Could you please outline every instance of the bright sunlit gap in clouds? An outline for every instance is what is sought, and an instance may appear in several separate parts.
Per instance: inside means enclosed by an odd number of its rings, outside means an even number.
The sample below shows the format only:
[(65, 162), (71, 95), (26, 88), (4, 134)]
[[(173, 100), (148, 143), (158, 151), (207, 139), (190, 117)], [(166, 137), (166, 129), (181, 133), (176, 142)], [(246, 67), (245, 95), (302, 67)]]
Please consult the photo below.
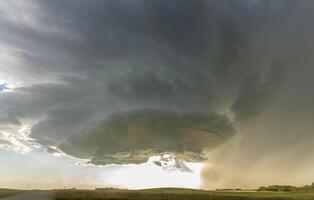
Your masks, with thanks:
[[(131, 189), (153, 188), (168, 187), (198, 188), (200, 187), (201, 181), (201, 172), (203, 165), (202, 163), (195, 163), (180, 161), (182, 165), (176, 167), (174, 159), (170, 159), (164, 162), (162, 166), (160, 166), (155, 162), (160, 162), (162, 156), (151, 156), (146, 163), (136, 164), (117, 165), (113, 164), (105, 166), (99, 166), (91, 164), (85, 164), (82, 162), (78, 162), (72, 166), (75, 170), (78, 177), (76, 181), (88, 183), (90, 180), (94, 185), (96, 180), (98, 187), (111, 187)], [(109, 175), (108, 171), (112, 172)]]
[(115, 186), (132, 189), (148, 188), (169, 187), (197, 188), (199, 188), (201, 181), (201, 171), (204, 164), (198, 163), (193, 163), (185, 162), (186, 167), (190, 169), (189, 171), (178, 168), (171, 166), (171, 160), (168, 165), (169, 168), (164, 168), (157, 165), (153, 162), (156, 160), (156, 156), (153, 156), (145, 163), (137, 165), (131, 164), (117, 170), (108, 181)]
[(182, 168), (176, 168), (171, 159), (166, 165), (160, 166), (156, 165), (153, 161), (160, 160), (160, 156), (151, 156), (147, 162), (140, 164), (117, 165), (113, 164), (104, 166), (100, 165), (87, 164), (87, 160), (79, 159), (64, 154), (56, 156), (46, 153), (39, 149), (35, 149), (24, 154), (21, 154), (4, 150), (0, 150), (0, 157), (7, 162), (2, 164), (0, 171), (0, 177), (8, 176), (11, 177), (0, 181), (0, 187), (8, 187), (20, 189), (35, 189), (39, 187), (43, 189), (66, 188), (73, 188), (71, 187), (90, 189), (112, 187), (132, 189), (148, 188), (169, 187), (199, 188), (201, 181), (201, 171), (204, 164), (198, 163), (182, 162)]

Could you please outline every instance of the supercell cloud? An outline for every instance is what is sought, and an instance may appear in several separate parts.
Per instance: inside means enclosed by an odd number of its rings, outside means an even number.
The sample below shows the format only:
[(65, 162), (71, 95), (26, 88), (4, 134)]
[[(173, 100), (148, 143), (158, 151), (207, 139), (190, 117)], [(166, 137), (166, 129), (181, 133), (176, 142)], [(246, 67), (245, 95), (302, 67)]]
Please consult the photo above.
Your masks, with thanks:
[[(313, 95), (311, 91), (313, 67), (312, 49), (314, 26), (310, 23), (312, 16), (309, 8), (314, 6), (311, 1), (303, 1), (296, 6), (296, 1), (192, 1), (182, 0), (156, 1), (144, 0), (122, 1), (35, 1), (19, 2), (7, 0), (0, 2), (0, 80), (15, 87), (8, 92), (3, 92), (7, 85), (0, 85), (0, 147), (25, 153), (37, 143), (47, 148), (48, 152), (62, 152), (80, 158), (88, 158), (93, 164), (128, 163), (143, 163), (151, 156), (169, 153), (187, 161), (204, 162), (212, 157), (217, 165), (227, 168), (237, 164), (229, 157), (236, 157), (248, 166), (247, 158), (264, 157), (268, 152), (276, 151), (282, 135), (286, 136), (282, 152), (291, 147), (294, 136), (312, 138), (309, 118), (313, 119)], [(204, 173), (205, 184), (237, 185), (237, 177), (231, 175), (222, 181), (220, 177), (223, 171), (218, 166)], [(274, 138), (266, 153), (262, 149), (270, 138)], [(288, 121), (293, 128), (284, 127), (277, 125)], [(236, 143), (241, 135), (246, 144)], [(262, 142), (255, 146), (255, 138)], [(275, 126), (273, 120), (279, 120)]]
[[(236, 14), (232, 4), (184, 1), (179, 3), (174, 1), (140, 1), (124, 2), (120, 1), (70, 2), (53, 3), (46, 1), (18, 3), (11, 1), (3, 1), (1, 7), (1, 45), (4, 62), (1, 78), (17, 86), (12, 92), (1, 95), (1, 129), (13, 138), (22, 139), (19, 130), (21, 126), (28, 126), (31, 131), (26, 137), (50, 149), (58, 149), (76, 157), (91, 159), (92, 162), (101, 164), (116, 163), (136, 163), (145, 162), (149, 156), (164, 153), (171, 153), (190, 161), (205, 161), (204, 150), (212, 148), (222, 143), (235, 133), (230, 117), (226, 115), (226, 104), (231, 102), (235, 95), (227, 93), (240, 85), (243, 77), (250, 76), (251, 72), (246, 72), (247, 66), (241, 65), (246, 47), (245, 33), (237, 27), (246, 16), (220, 16), (220, 10), (231, 9), (230, 14)], [(220, 102), (220, 98), (226, 99), (227, 102)], [(13, 16), (9, 10), (17, 12)]]

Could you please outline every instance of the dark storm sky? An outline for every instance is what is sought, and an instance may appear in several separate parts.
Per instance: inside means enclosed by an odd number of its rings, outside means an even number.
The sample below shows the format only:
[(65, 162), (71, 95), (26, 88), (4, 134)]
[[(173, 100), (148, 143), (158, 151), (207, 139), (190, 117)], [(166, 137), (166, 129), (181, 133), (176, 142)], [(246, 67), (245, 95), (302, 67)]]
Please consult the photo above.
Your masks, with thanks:
[[(273, 152), (284, 152), (298, 142), (299, 146), (295, 151), (313, 152), (311, 146), (313, 127), (314, 100), (313, 87), (313, 39), (314, 27), (312, 23), (314, 3), (310, 1), (235, 1), (189, 1), (185, 0), (153, 1), (147, 0), (117, 1), (4, 1), (0, 3), (0, 115), (0, 147), (11, 150), (19, 151), (39, 145), (47, 148), (48, 152), (61, 151), (79, 158), (87, 158), (98, 164), (145, 162), (149, 156), (166, 152), (172, 153), (184, 160), (206, 162), (207, 153), (245, 133), (241, 150), (220, 153), (217, 160), (227, 166), (235, 163), (222, 159), (232, 155), (247, 163), (250, 157), (260, 158)], [(283, 156), (284, 162), (300, 160), (300, 156), (287, 159)], [(259, 143), (254, 142), (258, 137)]]

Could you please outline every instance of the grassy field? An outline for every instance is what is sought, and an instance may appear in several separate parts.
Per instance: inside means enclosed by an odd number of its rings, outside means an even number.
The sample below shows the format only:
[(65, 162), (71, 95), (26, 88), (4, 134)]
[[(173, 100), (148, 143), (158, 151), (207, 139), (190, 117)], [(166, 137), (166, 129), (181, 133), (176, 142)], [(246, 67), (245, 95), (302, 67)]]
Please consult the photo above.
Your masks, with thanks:
[[(70, 189), (72, 190), (54, 190), (54, 199), (57, 200), (127, 200), (286, 200), (299, 200), (297, 199), (306, 200), (314, 200), (314, 189), (312, 188), (300, 190), (284, 192), (285, 191), (260, 191), (252, 190), (248, 191), (242, 190), (223, 190), (215, 191), (197, 190), (187, 189), (165, 188), (159, 189), (135, 190), (104, 189), (86, 190)], [(24, 192), (33, 192), (31, 191), (9, 190), (0, 189), (0, 197), (11, 196), (16, 194), (20, 194)]]
[(91, 191), (78, 190), (68, 191), (57, 191), (56, 196), (56, 200), (75, 200), (84, 199), (88, 200), (94, 199), (92, 200), (111, 199), (115, 199), (146, 200), (251, 200), (255, 200), (269, 199), (267, 200), (301, 199), (314, 200), (314, 189), (308, 190), (299, 191), (281, 192), (259, 191), (226, 190), (216, 191), (195, 190), (187, 189), (161, 188), (163, 189), (134, 190), (136, 191), (126, 190), (111, 190), (107, 189)]

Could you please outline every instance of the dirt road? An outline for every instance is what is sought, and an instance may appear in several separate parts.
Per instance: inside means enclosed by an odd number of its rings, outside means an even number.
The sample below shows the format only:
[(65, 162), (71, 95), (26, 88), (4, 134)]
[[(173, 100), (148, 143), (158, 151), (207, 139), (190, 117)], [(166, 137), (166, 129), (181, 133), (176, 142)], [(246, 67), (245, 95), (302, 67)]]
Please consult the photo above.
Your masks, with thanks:
[(52, 191), (45, 191), (41, 192), (41, 191), (39, 192), (32, 192), (18, 195), (4, 198), (1, 198), (1, 200), (51, 200), (55, 199), (52, 197), (54, 196)]

